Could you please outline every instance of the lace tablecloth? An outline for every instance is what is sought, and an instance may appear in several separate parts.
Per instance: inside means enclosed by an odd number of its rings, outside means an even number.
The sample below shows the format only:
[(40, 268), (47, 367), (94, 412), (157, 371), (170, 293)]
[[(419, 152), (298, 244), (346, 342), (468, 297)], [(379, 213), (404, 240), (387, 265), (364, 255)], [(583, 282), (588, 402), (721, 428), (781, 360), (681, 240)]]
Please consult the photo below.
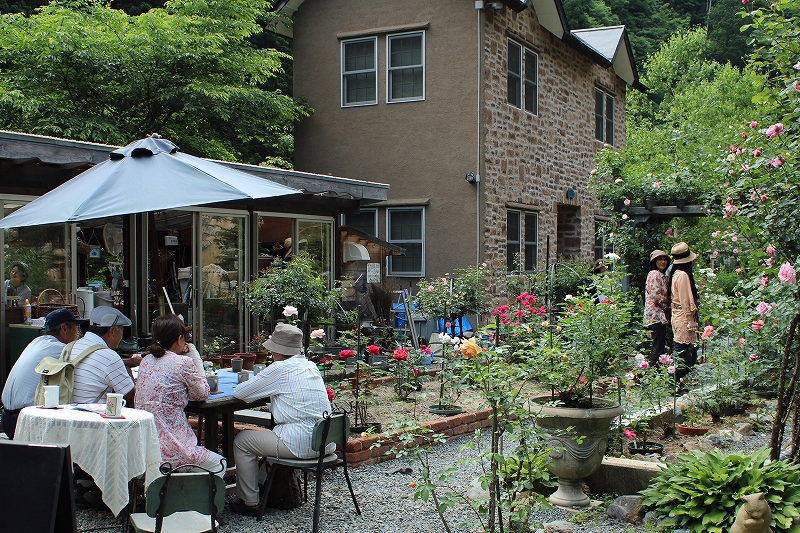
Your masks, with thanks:
[(161, 458), (157, 427), (152, 414), (141, 410), (122, 408), (123, 419), (108, 419), (94, 413), (77, 410), (65, 406), (59, 409), (45, 409), (30, 407), (23, 409), (19, 416), (14, 440), (42, 443), (65, 443), (70, 445), (72, 460), (91, 476), (102, 492), (103, 500), (116, 517), (129, 501), (129, 481), (145, 472), (147, 479), (153, 479), (157, 473)]

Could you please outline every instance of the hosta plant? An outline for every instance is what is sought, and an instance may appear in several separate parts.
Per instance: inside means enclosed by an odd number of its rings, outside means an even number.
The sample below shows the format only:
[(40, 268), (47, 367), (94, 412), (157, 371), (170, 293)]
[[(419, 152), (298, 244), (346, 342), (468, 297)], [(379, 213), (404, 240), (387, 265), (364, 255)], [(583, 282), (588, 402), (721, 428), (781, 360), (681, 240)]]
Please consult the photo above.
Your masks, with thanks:
[(799, 532), (800, 527), (795, 525), (793, 519), (800, 511), (800, 465), (779, 461), (768, 462), (769, 449), (763, 448), (751, 454), (725, 453), (717, 449), (706, 453), (696, 451), (689, 455), (682, 455), (678, 463), (669, 465), (651, 481), (649, 487), (642, 491), (644, 507), (654, 511), (664, 528), (683, 528), (695, 533), (720, 533), (730, 531), (738, 509), (742, 505), (741, 496), (764, 491), (773, 516), (771, 525), (773, 532)]

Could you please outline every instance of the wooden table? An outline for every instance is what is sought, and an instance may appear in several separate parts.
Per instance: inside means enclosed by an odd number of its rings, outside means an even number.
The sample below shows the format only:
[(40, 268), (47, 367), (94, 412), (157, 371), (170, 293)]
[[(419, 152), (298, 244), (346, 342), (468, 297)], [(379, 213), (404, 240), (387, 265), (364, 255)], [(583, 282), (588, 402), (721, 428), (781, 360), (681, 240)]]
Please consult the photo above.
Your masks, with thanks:
[(238, 382), (237, 374), (226, 370), (218, 371), (220, 393), (211, 395), (208, 400), (200, 402), (189, 402), (185, 410), (186, 413), (199, 415), (203, 420), (205, 438), (201, 444), (214, 452), (219, 452), (220, 443), (218, 437), (218, 429), (219, 421), (222, 420), (222, 454), (226, 459), (229, 467), (234, 466), (235, 462), (233, 451), (234, 429), (234, 412), (239, 410), (266, 405), (270, 401), (268, 397), (248, 403), (233, 396), (233, 389)]

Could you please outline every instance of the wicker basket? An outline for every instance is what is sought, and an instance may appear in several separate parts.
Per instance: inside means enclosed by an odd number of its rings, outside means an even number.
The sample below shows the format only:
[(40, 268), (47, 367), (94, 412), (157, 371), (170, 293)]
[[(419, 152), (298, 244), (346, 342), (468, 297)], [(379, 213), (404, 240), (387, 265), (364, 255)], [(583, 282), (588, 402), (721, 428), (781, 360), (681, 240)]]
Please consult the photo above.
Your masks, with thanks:
[(51, 312), (60, 309), (65, 308), (70, 310), (74, 316), (79, 317), (78, 308), (76, 304), (67, 304), (62, 294), (56, 289), (49, 288), (42, 291), (39, 295), (36, 302), (31, 304), (31, 314), (32, 318), (44, 318)]

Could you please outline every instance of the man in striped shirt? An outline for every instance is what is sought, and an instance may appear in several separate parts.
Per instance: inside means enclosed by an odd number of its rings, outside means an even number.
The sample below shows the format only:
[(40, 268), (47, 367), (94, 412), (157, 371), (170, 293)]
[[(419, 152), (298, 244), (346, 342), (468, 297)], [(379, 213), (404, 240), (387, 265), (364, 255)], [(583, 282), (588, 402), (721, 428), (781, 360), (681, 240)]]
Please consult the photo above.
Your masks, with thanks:
[(75, 359), (86, 349), (99, 344), (105, 346), (85, 357), (75, 368), (74, 375), (73, 402), (80, 403), (105, 403), (107, 392), (123, 393), (128, 408), (134, 405), (135, 385), (121, 358), (115, 350), (122, 339), (124, 327), (131, 325), (131, 321), (117, 309), (105, 305), (92, 309), (88, 330), (84, 336), (76, 342), (71, 351), (70, 360)]
[[(276, 425), (273, 430), (246, 430), (239, 433), (234, 442), (234, 454), (237, 471), (237, 492), (239, 499), (230, 505), (231, 510), (238, 514), (257, 516), (258, 495), (258, 458), (266, 455), (305, 459), (319, 456), (312, 449), (312, 435), (315, 424), (323, 418), (323, 414), (332, 410), (323, 379), (315, 364), (303, 356), (303, 334), (299, 328), (288, 324), (278, 324), (270, 338), (264, 343), (264, 347), (272, 353), (274, 362), (251, 379), (238, 385), (234, 391), (234, 396), (248, 402), (270, 396), (272, 418)], [(325, 453), (333, 452), (335, 445), (331, 443)]]

